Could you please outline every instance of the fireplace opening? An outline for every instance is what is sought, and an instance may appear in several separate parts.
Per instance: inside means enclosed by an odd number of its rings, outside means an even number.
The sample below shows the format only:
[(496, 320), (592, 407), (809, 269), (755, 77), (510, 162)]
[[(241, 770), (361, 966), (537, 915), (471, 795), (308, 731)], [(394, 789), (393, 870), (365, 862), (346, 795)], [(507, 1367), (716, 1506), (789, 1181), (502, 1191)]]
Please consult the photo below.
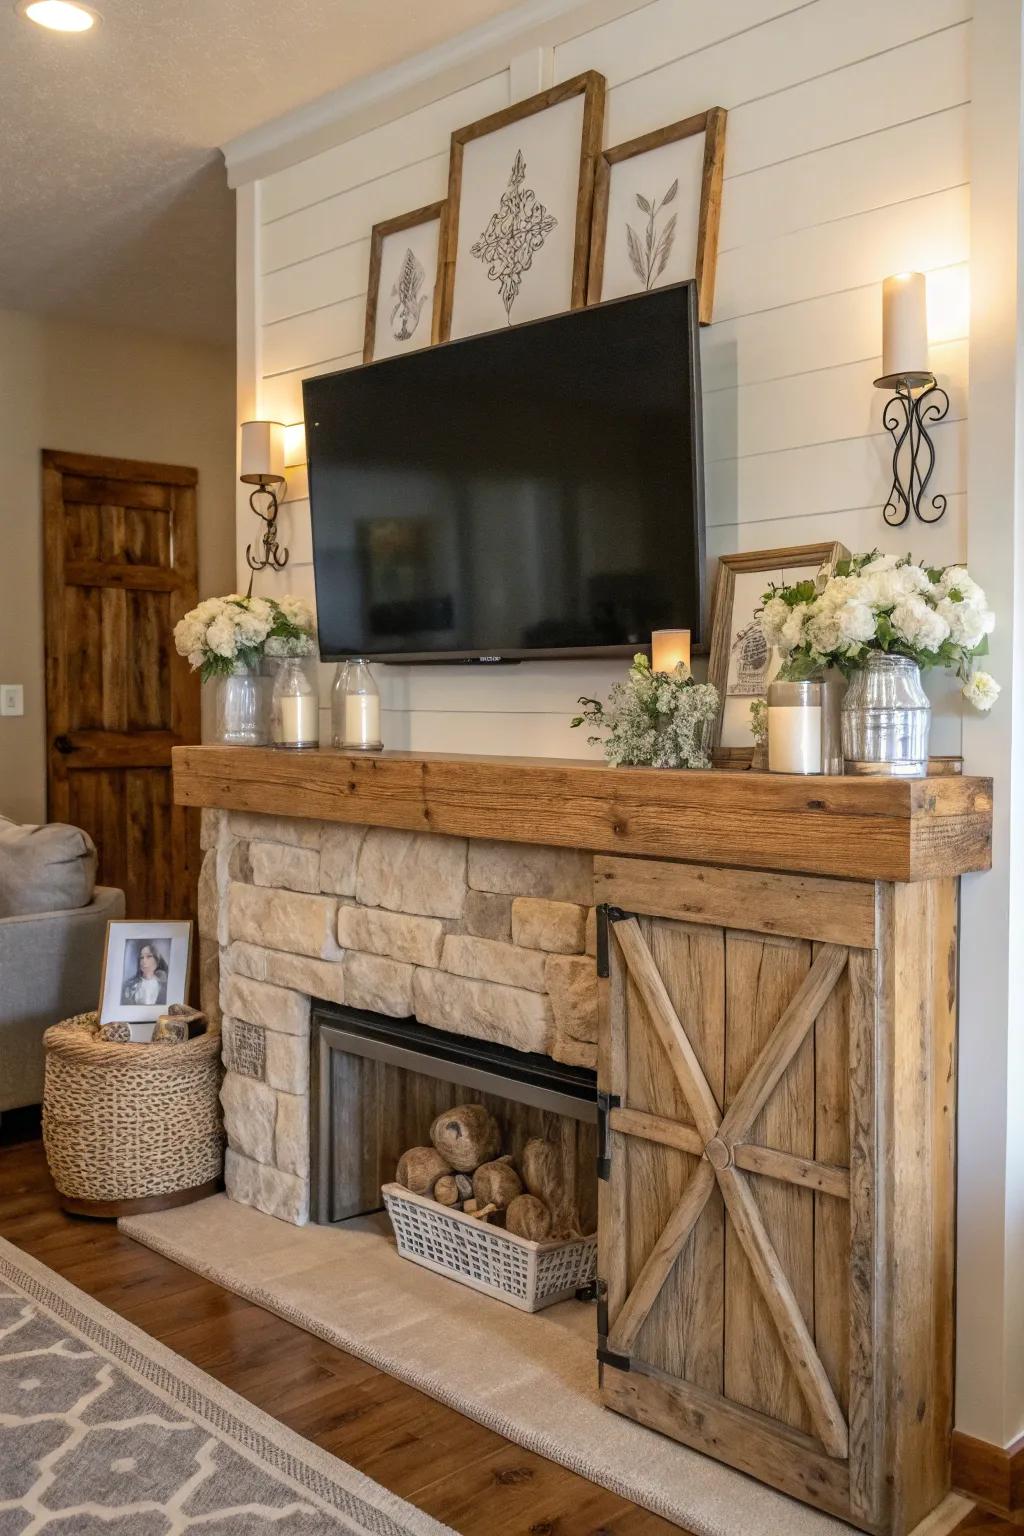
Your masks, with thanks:
[(548, 1057), (421, 1025), (415, 1018), (400, 1019), (328, 1003), (314, 1002), (312, 1011), (311, 1124), (312, 1215), (320, 1223), (334, 1223), (382, 1210), (381, 1185), (393, 1180), (399, 1157), (411, 1147), (428, 1145), (433, 1120), (459, 1103), (483, 1103), (499, 1123), (504, 1150), (517, 1161), (525, 1143), (536, 1136), (555, 1142), (561, 1150), (561, 1163), (586, 1232), (596, 1229), (598, 1120), (595, 1072), (562, 1064)]

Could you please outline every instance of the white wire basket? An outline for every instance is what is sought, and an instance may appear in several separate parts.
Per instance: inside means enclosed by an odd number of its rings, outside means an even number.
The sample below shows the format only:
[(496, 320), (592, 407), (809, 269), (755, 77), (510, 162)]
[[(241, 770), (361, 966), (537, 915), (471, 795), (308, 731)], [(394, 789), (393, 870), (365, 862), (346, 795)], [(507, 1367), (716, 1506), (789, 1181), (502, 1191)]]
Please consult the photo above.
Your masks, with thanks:
[(573, 1296), (578, 1287), (588, 1284), (596, 1273), (596, 1235), (565, 1241), (532, 1241), (413, 1193), (396, 1183), (388, 1183), (381, 1190), (394, 1229), (399, 1255), (520, 1309), (533, 1312)]

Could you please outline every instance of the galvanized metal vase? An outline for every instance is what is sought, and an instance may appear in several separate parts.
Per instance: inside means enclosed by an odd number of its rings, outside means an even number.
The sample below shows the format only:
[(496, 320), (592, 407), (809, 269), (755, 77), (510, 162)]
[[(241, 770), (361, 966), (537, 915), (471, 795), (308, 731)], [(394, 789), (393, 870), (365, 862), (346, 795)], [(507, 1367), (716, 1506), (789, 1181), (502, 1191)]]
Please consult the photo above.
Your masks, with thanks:
[(870, 655), (863, 669), (854, 674), (842, 704), (841, 727), (845, 772), (851, 774), (910, 777), (927, 774), (931, 707), (922, 685), (919, 665), (910, 658), (878, 652)]

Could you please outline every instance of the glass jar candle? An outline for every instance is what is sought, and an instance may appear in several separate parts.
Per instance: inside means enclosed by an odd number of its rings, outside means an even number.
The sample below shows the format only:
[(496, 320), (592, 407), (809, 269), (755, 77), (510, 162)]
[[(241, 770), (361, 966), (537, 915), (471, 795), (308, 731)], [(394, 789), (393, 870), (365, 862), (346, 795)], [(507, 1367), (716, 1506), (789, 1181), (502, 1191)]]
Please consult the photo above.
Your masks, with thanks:
[(839, 709), (841, 693), (835, 682), (818, 679), (795, 682), (772, 681), (767, 692), (768, 768), (770, 772), (796, 774), (842, 774)]
[(319, 745), (319, 704), (312, 658), (290, 657), (277, 662), (271, 702), (272, 737), (274, 747), (294, 750), (314, 748)]
[(339, 663), (332, 691), (332, 738), (334, 746), (341, 749), (372, 752), (382, 750), (380, 694), (369, 663), (365, 658), (353, 658), (345, 663)]

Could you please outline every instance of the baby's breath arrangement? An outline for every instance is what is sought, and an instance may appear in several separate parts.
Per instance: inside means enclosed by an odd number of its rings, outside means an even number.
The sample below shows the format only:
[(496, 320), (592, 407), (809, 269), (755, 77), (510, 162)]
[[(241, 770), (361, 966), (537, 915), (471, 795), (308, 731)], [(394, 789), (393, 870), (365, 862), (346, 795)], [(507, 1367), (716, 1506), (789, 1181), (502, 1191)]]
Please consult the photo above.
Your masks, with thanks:
[(581, 697), (578, 702), (586, 708), (570, 722), (574, 728), (586, 724), (608, 731), (607, 738), (596, 735), (588, 737), (590, 745), (602, 745), (607, 762), (616, 766), (648, 766), (668, 768), (707, 768), (711, 766), (706, 744), (709, 723), (715, 718), (719, 705), (718, 690), (711, 684), (696, 684), (688, 668), (680, 662), (672, 673), (654, 673), (644, 653), (636, 654), (626, 680), (612, 686), (607, 705), (596, 699)]
[(754, 699), (750, 705), (749, 712), (750, 731), (756, 747), (767, 747), (768, 736), (767, 699)]

